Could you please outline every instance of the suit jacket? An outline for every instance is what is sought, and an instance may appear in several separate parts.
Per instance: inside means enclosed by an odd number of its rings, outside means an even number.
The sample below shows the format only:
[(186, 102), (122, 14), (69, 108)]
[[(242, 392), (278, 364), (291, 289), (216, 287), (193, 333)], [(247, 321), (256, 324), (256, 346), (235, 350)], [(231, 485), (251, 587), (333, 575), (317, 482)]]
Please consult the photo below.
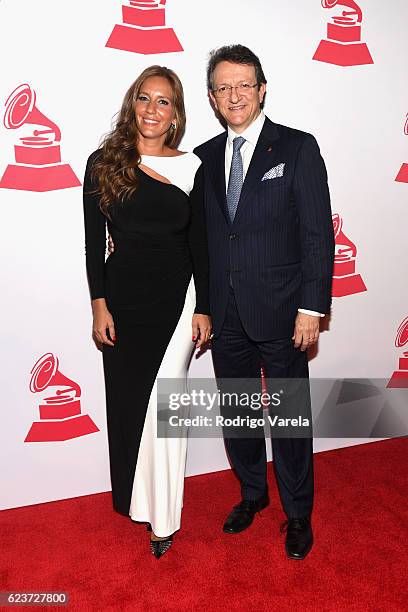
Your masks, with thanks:
[[(331, 288), (334, 254), (334, 237), (326, 169), (315, 138), (310, 134), (274, 123), (266, 118), (244, 182), (236, 215), (232, 224), (227, 209), (225, 175), (225, 149), (227, 137), (226, 131), (198, 147), (193, 151), (201, 158), (201, 187), (204, 199), (208, 239), (209, 257), (210, 308), (213, 321), (213, 331), (216, 336), (220, 333), (225, 317), (231, 281), (234, 289), (238, 311), (245, 330), (252, 339), (256, 341), (292, 337), (298, 307), (325, 313), (329, 313), (331, 301)], [(270, 169), (285, 163), (283, 175), (267, 180), (261, 180)]]

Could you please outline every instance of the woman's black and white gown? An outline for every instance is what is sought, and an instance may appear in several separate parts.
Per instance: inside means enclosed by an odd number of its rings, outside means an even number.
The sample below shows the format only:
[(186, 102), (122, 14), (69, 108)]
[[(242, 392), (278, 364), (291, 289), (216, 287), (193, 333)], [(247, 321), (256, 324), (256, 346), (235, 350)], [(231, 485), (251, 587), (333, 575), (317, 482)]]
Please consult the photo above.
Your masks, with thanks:
[[(103, 351), (112, 491), (114, 508), (134, 520), (151, 523), (154, 533), (162, 538), (180, 529), (186, 455), (187, 438), (157, 438), (157, 401), (156, 392), (157, 378), (185, 378), (192, 349), (192, 313), (208, 314), (208, 258), (202, 193), (200, 159), (192, 153), (171, 157), (142, 156), (142, 164), (169, 180), (170, 184), (153, 178), (137, 168), (139, 182), (137, 192), (123, 203), (116, 203), (109, 207), (111, 219), (107, 221), (99, 208), (99, 197), (89, 192), (96, 187), (91, 178), (92, 161), (99, 155), (97, 151), (89, 157), (84, 183), (84, 206), (87, 272), (92, 299), (104, 297), (114, 320), (116, 339), (114, 348), (104, 344)], [(105, 262), (106, 223), (115, 243), (115, 250)]]

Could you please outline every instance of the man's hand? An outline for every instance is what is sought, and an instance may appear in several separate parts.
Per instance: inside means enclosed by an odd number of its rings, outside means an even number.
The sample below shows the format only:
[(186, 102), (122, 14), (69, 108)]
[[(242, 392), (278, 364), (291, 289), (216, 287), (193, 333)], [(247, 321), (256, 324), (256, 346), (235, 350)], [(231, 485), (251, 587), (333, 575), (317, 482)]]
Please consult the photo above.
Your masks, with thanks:
[(301, 348), (302, 351), (306, 351), (306, 349), (317, 342), (319, 335), (319, 327), (320, 317), (299, 312), (298, 313), (295, 322), (294, 334), (292, 338), (295, 348)]
[(206, 342), (210, 339), (211, 335), (212, 325), (210, 317), (208, 315), (198, 314), (194, 314), (192, 320), (192, 341), (195, 342), (197, 341), (196, 346), (200, 347)]
[(109, 254), (112, 254), (114, 251), (114, 243), (112, 238), (110, 234), (108, 234), (108, 250)]

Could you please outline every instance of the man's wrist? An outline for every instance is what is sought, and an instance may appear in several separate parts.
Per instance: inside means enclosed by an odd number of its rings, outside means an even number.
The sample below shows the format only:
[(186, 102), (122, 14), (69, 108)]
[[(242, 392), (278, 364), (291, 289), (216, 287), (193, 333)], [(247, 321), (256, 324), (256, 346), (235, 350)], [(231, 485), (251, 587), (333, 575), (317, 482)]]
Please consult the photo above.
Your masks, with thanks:
[(320, 317), (324, 317), (326, 315), (324, 314), (319, 312), (301, 308), (300, 309), (299, 307), (298, 312), (309, 315), (314, 316)]

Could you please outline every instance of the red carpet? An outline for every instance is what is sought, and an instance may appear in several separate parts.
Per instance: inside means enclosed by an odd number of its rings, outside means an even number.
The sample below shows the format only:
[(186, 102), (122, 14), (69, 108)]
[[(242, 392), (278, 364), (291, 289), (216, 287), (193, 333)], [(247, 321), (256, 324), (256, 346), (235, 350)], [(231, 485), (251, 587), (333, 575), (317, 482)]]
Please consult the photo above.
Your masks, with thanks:
[(239, 500), (238, 486), (230, 471), (187, 479), (182, 531), (177, 535), (172, 549), (158, 561), (149, 552), (147, 534), (143, 527), (112, 512), (109, 493), (0, 512), (1, 561), (0, 590), (67, 591), (70, 596), (69, 610), (117, 610), (148, 611), (153, 610), (316, 611), (407, 611), (408, 523), (407, 496), (408, 488), (407, 439), (396, 439), (317, 454), (315, 460), (316, 500), (314, 516), (315, 547), (304, 562), (288, 561), (284, 552), (284, 536), (279, 536), (279, 525), (284, 518), (278, 500), (274, 479), (270, 474), (272, 503), (245, 533), (238, 535), (222, 534), (221, 525), (231, 506)]

